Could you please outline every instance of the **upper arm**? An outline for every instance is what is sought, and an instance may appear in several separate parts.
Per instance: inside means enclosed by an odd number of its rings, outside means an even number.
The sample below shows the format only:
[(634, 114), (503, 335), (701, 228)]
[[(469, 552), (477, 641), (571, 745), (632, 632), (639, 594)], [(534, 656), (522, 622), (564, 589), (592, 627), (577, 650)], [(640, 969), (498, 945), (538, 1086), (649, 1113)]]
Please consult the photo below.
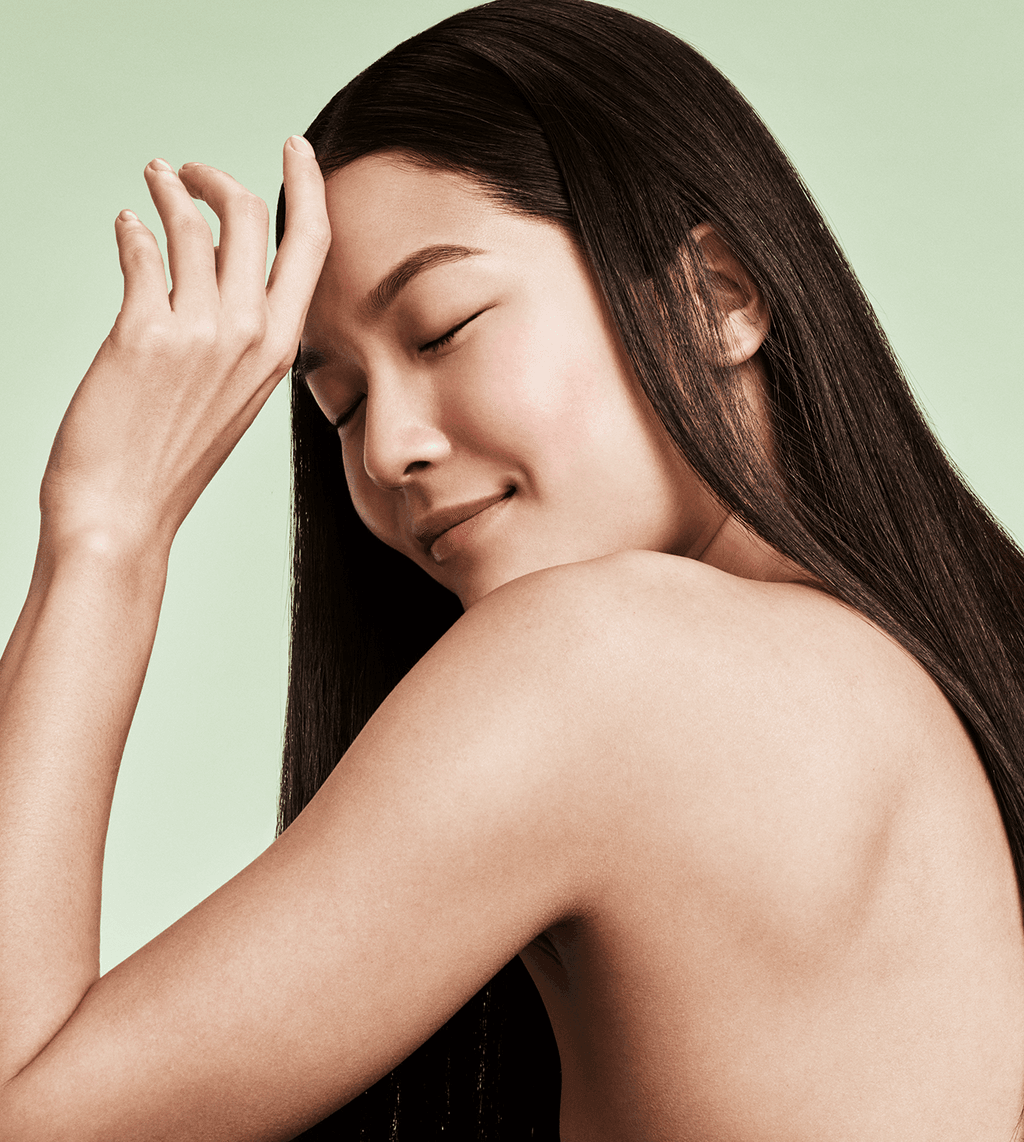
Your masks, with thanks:
[(592, 747), (594, 730), (585, 717), (588, 680), (574, 669), (566, 647), (580, 641), (564, 611), (555, 621), (543, 587), (527, 586), (476, 608), (411, 672), (379, 710), (306, 810), (260, 858), (160, 936), (98, 981), (48, 1047), (9, 1084), (0, 1103), (5, 1137), (29, 1139), (286, 1138), (371, 1084), (428, 1037), (533, 937), (556, 920), (586, 906), (597, 811), (574, 764)]
[(94, 985), (68, 1023), (0, 1098), (4, 1136), (12, 1139), (285, 1139), (370, 1085), (427, 1038), (532, 938), (561, 919), (641, 918), (647, 882), (655, 870), (735, 929), (737, 916), (767, 917), (772, 932), (789, 915), (799, 923), (839, 883), (852, 883), (849, 837), (862, 837), (865, 774), (875, 802), (885, 786), (869, 776), (876, 760), (897, 742), (881, 707), (907, 705), (916, 690), (898, 670), (880, 669), (881, 636), (828, 600), (746, 583), (685, 560), (637, 553), (533, 574), (499, 589), (472, 608), (393, 692), (298, 819), (262, 856), (192, 912)]

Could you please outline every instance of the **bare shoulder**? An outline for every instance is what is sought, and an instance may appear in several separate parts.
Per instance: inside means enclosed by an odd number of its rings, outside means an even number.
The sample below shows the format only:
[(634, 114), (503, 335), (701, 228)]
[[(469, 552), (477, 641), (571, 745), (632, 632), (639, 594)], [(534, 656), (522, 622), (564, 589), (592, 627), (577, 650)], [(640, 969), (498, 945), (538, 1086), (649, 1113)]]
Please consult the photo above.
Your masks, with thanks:
[[(970, 803), (990, 823), (991, 798), (980, 765), (958, 717), (930, 676), (907, 651), (860, 614), (820, 591), (803, 585), (753, 582), (686, 559), (646, 552), (630, 552), (526, 576), (486, 597), (464, 617), (459, 646), (478, 646), (483, 659), (499, 659), (527, 683), (547, 717), (557, 720), (577, 798), (592, 797), (595, 811), (651, 837), (651, 821), (670, 818), (669, 832), (709, 858), (718, 852), (792, 876), (797, 867), (848, 881), (858, 876), (851, 864), (844, 873), (835, 862), (871, 864), (873, 848), (898, 814), (920, 817), (932, 797), (937, 819)], [(727, 880), (739, 871), (729, 862), (716, 871)]]
[(845, 738), (879, 734), (890, 745), (942, 722), (942, 732), (961, 733), (959, 721), (930, 676), (906, 650), (859, 613), (822, 592), (800, 584), (752, 582), (687, 559), (643, 551), (633, 551), (543, 571), (514, 581), (483, 599), (459, 623), (459, 655), (476, 648), (481, 655), (521, 652), (549, 682), (554, 673), (574, 681), (573, 691), (579, 698), (617, 694), (620, 700), (607, 707), (607, 716), (631, 718), (630, 710), (653, 716), (665, 704), (693, 715), (677, 741), (706, 753), (734, 734), (769, 728), (793, 740), (841, 729)]
[[(750, 582), (673, 557), (631, 553), (513, 583), (489, 617), (504, 623), (502, 607), (535, 615), (542, 651), (580, 664), (571, 697), (573, 715), (595, 730), (591, 752), (578, 758), (574, 794), (589, 805), (595, 840), (584, 918), (552, 929), (550, 938), (596, 1003), (590, 1042), (616, 1042), (615, 1065), (644, 1076), (651, 1137), (823, 1137), (841, 1120), (850, 1137), (994, 1137), (1019, 1114), (1024, 976), (1018, 890), (999, 812), (969, 737), (935, 682), (907, 652), (857, 612), (807, 586)], [(565, 1070), (562, 1089), (580, 1117), (579, 1137), (614, 1136), (614, 1102), (587, 1076)], [(548, 991), (556, 1017), (562, 982), (556, 977)]]
[[(998, 810), (970, 738), (934, 681), (908, 653), (860, 614), (809, 586), (750, 582), (680, 558), (634, 552), (525, 577), (487, 598), (465, 618), (531, 648), (519, 660), (548, 662), (547, 709), (562, 707), (562, 725), (586, 728), (560, 774), (586, 824), (581, 901), (587, 908), (548, 932), (581, 993), (595, 997), (593, 1024), (579, 1043), (616, 1042), (606, 1074), (610, 1091), (616, 1066), (644, 1076), (654, 1137), (721, 1137), (822, 1137), (839, 1120), (853, 1137), (920, 1137), (955, 1125), (1011, 1121), (1018, 1111), (1023, 981), (1018, 890)], [(565, 1070), (562, 1087), (580, 1117), (579, 1137), (613, 1136), (614, 1104), (588, 1075)], [(564, 981), (554, 978), (545, 995), (557, 1020)], [(577, 1024), (569, 1012), (562, 1023), (571, 1059)]]

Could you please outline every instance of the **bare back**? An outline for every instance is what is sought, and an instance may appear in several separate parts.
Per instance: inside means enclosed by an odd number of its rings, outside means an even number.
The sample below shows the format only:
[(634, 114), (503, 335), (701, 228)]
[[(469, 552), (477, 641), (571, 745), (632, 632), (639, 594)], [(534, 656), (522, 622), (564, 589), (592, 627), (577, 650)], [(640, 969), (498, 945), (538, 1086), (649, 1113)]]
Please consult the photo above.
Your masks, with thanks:
[(551, 1016), (563, 1058), (563, 1139), (822, 1139), (840, 1131), (847, 1139), (1011, 1139), (1024, 1097), (1024, 947), (1016, 882), (998, 810), (978, 758), (954, 711), (919, 665), (861, 617), (808, 587), (747, 582), (657, 555), (621, 567), (635, 578), (643, 610), (633, 611), (635, 688), (622, 694), (623, 741), (610, 741), (611, 764), (596, 764), (621, 811), (608, 824), (603, 877), (586, 912), (554, 926), (523, 954)]
[(677, 557), (634, 551), (526, 575), (482, 598), (393, 691), (299, 818), (259, 859), (139, 952), (93, 984), (45, 1048), (0, 1090), (4, 1136), (40, 1142), (181, 1138), (286, 1140), (360, 1093), (420, 1045), (517, 952), (522, 953), (551, 1016), (563, 1065), (563, 1142), (815, 1142), (823, 1138), (1010, 1142), (1024, 1098), (1024, 937), (1011, 857), (990, 788), (959, 720), (921, 667), (861, 617), (809, 587), (745, 580)]

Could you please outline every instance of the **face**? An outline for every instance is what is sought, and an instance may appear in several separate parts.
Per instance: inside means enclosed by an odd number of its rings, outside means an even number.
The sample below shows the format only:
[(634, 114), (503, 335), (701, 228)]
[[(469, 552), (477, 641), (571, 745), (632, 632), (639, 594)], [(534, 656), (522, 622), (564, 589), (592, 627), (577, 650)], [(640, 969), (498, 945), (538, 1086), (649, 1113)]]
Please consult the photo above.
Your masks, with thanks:
[(466, 608), (495, 588), (532, 571), (633, 548), (699, 556), (723, 522), (723, 513), (672, 446), (641, 393), (588, 267), (570, 238), (556, 225), (513, 213), (489, 200), (475, 183), (461, 176), (404, 163), (395, 155), (372, 155), (355, 161), (327, 179), (327, 202), (333, 242), (301, 336), (306, 377), (318, 405), (339, 431), (345, 470), (355, 509), (372, 532), (458, 595)]

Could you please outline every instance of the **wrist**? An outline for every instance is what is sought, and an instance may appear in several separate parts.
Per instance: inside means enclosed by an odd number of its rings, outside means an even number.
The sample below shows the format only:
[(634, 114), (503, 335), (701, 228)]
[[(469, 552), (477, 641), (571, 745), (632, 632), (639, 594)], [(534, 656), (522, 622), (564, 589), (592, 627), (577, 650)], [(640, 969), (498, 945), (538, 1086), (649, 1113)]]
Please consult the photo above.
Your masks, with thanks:
[(33, 581), (33, 587), (71, 569), (76, 569), (90, 576), (113, 577), (127, 589), (149, 593), (154, 590), (161, 595), (166, 577), (171, 538), (155, 530), (151, 531), (125, 526), (91, 525), (57, 529), (44, 523), (41, 528)]

